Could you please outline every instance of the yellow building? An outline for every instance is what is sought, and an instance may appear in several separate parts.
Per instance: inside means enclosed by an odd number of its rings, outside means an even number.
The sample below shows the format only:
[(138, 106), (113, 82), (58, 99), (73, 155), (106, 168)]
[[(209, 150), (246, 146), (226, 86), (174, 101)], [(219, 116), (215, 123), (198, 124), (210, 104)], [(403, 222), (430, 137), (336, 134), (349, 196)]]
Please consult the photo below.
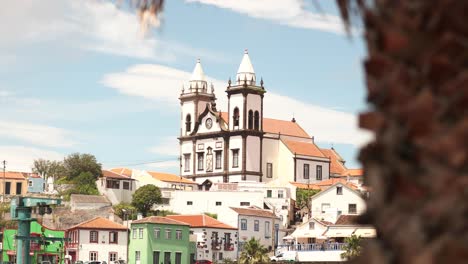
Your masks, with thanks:
[(27, 179), (25, 173), (19, 172), (0, 172), (0, 195), (12, 196), (17, 195), (25, 195), (27, 192), (28, 188), (27, 183)]

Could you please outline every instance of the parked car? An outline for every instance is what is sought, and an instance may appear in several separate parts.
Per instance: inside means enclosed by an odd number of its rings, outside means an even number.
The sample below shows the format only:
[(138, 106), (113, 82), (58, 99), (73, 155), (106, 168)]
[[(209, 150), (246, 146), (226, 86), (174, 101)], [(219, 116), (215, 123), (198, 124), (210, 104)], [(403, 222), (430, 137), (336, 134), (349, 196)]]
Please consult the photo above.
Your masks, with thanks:
[(270, 259), (272, 262), (281, 261), (295, 261), (296, 259), (296, 251), (287, 251), (280, 253), (275, 256), (270, 257)]
[(208, 260), (198, 260), (194, 263), (197, 264), (212, 264), (212, 261)]

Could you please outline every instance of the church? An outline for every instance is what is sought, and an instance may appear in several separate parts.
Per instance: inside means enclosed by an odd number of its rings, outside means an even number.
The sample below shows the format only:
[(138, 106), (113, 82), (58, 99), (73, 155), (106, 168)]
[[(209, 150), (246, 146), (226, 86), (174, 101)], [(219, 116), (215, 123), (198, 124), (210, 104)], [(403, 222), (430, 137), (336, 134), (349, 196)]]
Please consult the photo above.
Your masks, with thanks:
[(267, 118), (267, 113), (263, 112), (264, 97), (269, 95), (262, 79), (258, 81), (247, 50), (243, 56), (234, 81), (229, 80), (225, 91), (228, 101), (227, 112), (220, 112), (216, 106), (216, 98), (213, 85), (209, 86), (203, 69), (199, 59), (196, 64), (187, 88), (183, 88), (179, 98), (181, 106), (181, 133), (179, 137), (180, 147), (180, 175), (205, 186), (220, 182), (263, 182), (272, 185), (282, 185), (292, 182), (311, 184), (322, 181), (334, 176), (342, 176), (339, 167), (343, 167), (345, 172), (344, 162), (333, 149), (323, 151), (314, 143), (314, 139), (294, 120), (280, 120)]

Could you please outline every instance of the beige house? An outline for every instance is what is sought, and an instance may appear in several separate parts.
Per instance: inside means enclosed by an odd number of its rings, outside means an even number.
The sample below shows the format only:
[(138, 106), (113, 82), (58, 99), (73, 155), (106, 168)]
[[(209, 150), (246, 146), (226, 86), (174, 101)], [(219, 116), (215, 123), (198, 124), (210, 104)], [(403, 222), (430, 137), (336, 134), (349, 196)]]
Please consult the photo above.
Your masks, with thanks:
[(28, 182), (25, 173), (19, 172), (5, 172), (4, 174), (0, 172), (0, 190), (1, 190), (0, 194), (1, 196), (5, 195), (5, 197), (19, 195), (25, 195), (27, 192), (28, 188), (27, 184)]

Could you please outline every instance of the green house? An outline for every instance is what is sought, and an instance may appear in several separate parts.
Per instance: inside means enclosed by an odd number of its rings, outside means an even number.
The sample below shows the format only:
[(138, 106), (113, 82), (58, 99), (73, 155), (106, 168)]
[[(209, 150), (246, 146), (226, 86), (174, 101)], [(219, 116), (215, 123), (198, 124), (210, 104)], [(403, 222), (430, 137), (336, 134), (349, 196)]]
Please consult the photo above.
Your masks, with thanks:
[[(64, 253), (64, 242), (59, 241), (55, 242), (46, 242), (42, 243), (38, 241), (31, 241), (30, 248), (31, 263), (41, 263), (41, 261), (49, 261), (54, 264), (63, 263)], [(4, 262), (16, 262), (16, 256), (15, 237), (17, 233), (17, 229), (5, 229), (3, 232), (3, 254), (2, 258)], [(45, 237), (64, 238), (65, 231), (49, 229), (36, 222), (31, 222), (31, 230), (30, 237)]]
[(134, 221), (131, 225), (130, 243), (129, 250), (129, 264), (188, 264), (194, 262), (196, 250), (195, 241), (190, 241), (190, 226), (186, 223), (170, 219), (165, 217), (153, 216)]

